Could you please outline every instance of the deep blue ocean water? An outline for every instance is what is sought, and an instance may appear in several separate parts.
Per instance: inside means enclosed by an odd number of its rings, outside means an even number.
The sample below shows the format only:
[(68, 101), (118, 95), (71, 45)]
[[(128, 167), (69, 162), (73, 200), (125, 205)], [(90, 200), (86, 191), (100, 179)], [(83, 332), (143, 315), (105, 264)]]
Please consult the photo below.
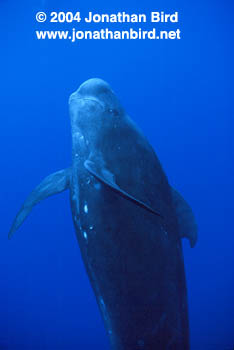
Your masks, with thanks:
[[(96, 302), (84, 269), (72, 222), (68, 192), (52, 197), (38, 205), (10, 242), (7, 238), (7, 234), (16, 213), (26, 196), (46, 175), (68, 166), (71, 161), (71, 142), (68, 97), (83, 81), (93, 77), (99, 77), (109, 82), (128, 113), (141, 128), (153, 146), (171, 183), (189, 202), (196, 216), (199, 229), (199, 239), (196, 247), (191, 249), (187, 241), (183, 243), (188, 291), (191, 338), (191, 350), (233, 350), (234, 342), (233, 217), (234, 180), (233, 109), (233, 20), (234, 6), (232, 1), (200, 0), (192, 2), (184, 0), (135, 1), (123, 0), (113, 3), (107, 0), (93, 1), (64, 1), (60, 0), (16, 1), (0, 0), (1, 25), (1, 117), (0, 140), (1, 165), (0, 182), (1, 213), (0, 246), (0, 350), (43, 350), (108, 349), (108, 342)], [(114, 13), (121, 11), (133, 13), (147, 13), (151, 11), (179, 12), (179, 23), (164, 27), (181, 29), (181, 40), (149, 41), (84, 41), (73, 43), (66, 41), (53, 40), (40, 41), (35, 38), (35, 29), (65, 29), (71, 25), (49, 25), (35, 23), (35, 13), (41, 10), (48, 11), (80, 11), (86, 15), (88, 11)], [(109, 29), (120, 29), (122, 25), (110, 24)]]

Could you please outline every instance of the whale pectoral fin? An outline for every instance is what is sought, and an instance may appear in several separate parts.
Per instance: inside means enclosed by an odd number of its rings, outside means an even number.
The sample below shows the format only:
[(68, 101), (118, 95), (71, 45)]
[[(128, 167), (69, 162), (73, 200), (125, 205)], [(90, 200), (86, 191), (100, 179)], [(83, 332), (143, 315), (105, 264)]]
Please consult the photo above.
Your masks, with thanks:
[(102, 167), (96, 166), (96, 165), (93, 161), (87, 160), (86, 160), (84, 164), (85, 167), (87, 171), (95, 177), (95, 178), (103, 183), (123, 197), (131, 201), (149, 211), (154, 214), (158, 216), (162, 216), (159, 213), (149, 206), (140, 200), (139, 200), (120, 188), (116, 183), (114, 174), (113, 174), (107, 169)]
[(23, 204), (16, 217), (15, 218), (9, 233), (8, 238), (10, 239), (14, 233), (20, 226), (29, 214), (34, 206), (41, 201), (52, 195), (60, 193), (69, 188), (70, 183), (70, 179), (71, 169), (67, 168), (68, 169), (61, 170), (52, 174), (48, 176), (32, 191)]
[(188, 204), (184, 199), (176, 190), (171, 187), (172, 196), (178, 219), (179, 227), (180, 231), (180, 235), (182, 238), (185, 237), (189, 239), (191, 248), (192, 247), (194, 247), (197, 241), (197, 225), (192, 210)]

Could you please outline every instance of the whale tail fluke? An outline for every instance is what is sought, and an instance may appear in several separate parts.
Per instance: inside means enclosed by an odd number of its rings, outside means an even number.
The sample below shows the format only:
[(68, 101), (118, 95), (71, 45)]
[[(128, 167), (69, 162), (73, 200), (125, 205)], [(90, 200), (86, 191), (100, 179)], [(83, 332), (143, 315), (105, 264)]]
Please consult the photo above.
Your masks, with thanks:
[(8, 235), (8, 237), (10, 240), (14, 233), (21, 225), (27, 217), (31, 211), (34, 206), (44, 199), (48, 198), (48, 197), (62, 192), (68, 189), (70, 185), (70, 179), (71, 169), (67, 168), (54, 173), (48, 176), (32, 191), (23, 204), (21, 208), (15, 218), (12, 225)]

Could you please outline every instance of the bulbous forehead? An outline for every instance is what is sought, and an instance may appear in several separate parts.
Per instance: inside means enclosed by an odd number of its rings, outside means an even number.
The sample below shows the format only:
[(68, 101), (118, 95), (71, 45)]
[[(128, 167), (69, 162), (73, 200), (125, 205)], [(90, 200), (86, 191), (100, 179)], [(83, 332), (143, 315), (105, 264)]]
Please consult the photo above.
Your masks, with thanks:
[(101, 79), (95, 78), (86, 81), (82, 84), (80, 86), (70, 97), (69, 100), (69, 105), (71, 105), (72, 101), (79, 99), (94, 100), (103, 106), (103, 110), (115, 110), (122, 111), (122, 108), (120, 102), (108, 83)]
[(108, 93), (113, 93), (113, 92), (109, 84), (103, 80), (102, 79), (94, 78), (95, 79), (90, 79), (81, 84), (77, 91), (79, 94), (84, 96), (86, 95), (93, 96), (97, 96), (110, 92)]

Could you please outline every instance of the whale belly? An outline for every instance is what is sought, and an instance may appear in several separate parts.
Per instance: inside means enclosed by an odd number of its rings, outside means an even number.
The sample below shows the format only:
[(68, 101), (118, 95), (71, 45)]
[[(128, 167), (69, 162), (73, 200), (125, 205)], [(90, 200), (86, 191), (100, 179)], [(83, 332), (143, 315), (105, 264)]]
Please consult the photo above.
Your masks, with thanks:
[(189, 349), (188, 338), (187, 301), (183, 258), (180, 240), (177, 236), (173, 225), (165, 225), (162, 219), (118, 195), (92, 177), (87, 175), (79, 181), (79, 204), (72, 199), (75, 193), (71, 194), (72, 212), (82, 256), (110, 339), (112, 350), (152, 349)]

